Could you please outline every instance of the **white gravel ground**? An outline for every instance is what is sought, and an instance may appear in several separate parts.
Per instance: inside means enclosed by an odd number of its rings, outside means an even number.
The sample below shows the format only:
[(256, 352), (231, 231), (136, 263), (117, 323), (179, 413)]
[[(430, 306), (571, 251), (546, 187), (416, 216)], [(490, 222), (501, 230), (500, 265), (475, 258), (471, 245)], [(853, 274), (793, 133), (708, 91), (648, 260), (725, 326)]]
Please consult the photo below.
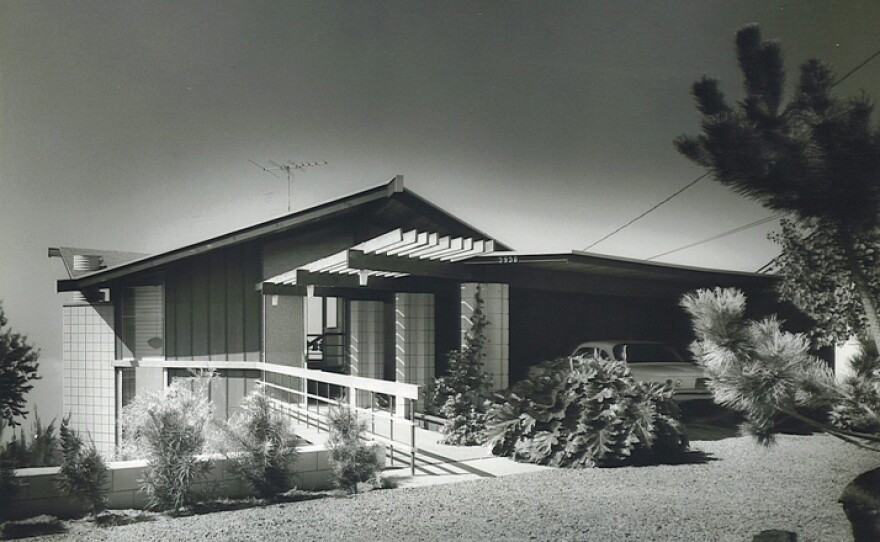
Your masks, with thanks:
[(810, 436), (781, 436), (776, 446), (765, 450), (744, 437), (692, 444), (693, 449), (706, 453), (713, 459), (701, 464), (617, 469), (555, 470), (446, 485), (372, 492), (352, 497), (332, 498), (173, 519), (161, 516), (154, 521), (101, 529), (73, 521), (68, 535), (48, 536), (44, 540), (131, 541), (249, 540), (267, 542), (275, 540), (416, 541), (455, 540), (746, 541), (765, 528), (796, 531), (800, 542), (852, 541), (849, 524), (837, 500), (844, 487), (858, 474), (880, 466), (880, 457), (823, 435)]

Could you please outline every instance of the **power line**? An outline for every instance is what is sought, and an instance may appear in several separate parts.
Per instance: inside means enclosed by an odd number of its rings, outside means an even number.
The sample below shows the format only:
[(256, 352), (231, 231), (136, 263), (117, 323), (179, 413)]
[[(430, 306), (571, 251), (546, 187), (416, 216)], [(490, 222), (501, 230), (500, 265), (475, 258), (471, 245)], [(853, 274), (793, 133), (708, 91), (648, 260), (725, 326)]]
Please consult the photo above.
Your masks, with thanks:
[(605, 240), (616, 234), (655, 210), (692, 186), (710, 174), (706, 172), (663, 200), (659, 202), (646, 211), (636, 217), (620, 227), (584, 248), (583, 250), (586, 251)]
[(873, 60), (876, 57), (880, 56), (880, 50), (878, 50), (861, 63), (847, 73), (843, 76), (838, 79), (829, 86), (833, 87), (836, 86), (845, 80), (853, 74)]
[[(710, 173), (707, 172), (688, 184), (665, 199), (661, 201), (646, 211), (615, 230), (586, 247), (582, 250), (587, 250), (606, 240), (652, 212), (689, 188), (708, 175)], [(878, 50), (837, 80), (831, 84), (832, 88), (841, 83), (880, 55), (880, 50)]]
[(781, 218), (786, 213), (779, 213), (774, 215), (740, 226), (713, 236), (675, 249), (652, 256), (645, 259), (648, 261), (663, 257), (687, 249), (716, 240), (757, 226)]

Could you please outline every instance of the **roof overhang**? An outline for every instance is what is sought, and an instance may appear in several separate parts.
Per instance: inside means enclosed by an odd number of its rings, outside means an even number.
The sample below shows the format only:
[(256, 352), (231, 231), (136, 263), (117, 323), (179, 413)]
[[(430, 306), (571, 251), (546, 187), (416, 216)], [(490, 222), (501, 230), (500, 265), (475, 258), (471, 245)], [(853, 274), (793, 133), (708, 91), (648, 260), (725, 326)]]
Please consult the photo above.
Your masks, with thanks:
[(515, 267), (569, 272), (623, 278), (645, 279), (676, 282), (773, 284), (780, 278), (773, 275), (745, 272), (721, 270), (661, 263), (595, 254), (579, 251), (564, 253), (533, 253), (510, 251), (499, 251), (475, 256), (466, 260), (465, 265), (492, 265), (510, 268)]

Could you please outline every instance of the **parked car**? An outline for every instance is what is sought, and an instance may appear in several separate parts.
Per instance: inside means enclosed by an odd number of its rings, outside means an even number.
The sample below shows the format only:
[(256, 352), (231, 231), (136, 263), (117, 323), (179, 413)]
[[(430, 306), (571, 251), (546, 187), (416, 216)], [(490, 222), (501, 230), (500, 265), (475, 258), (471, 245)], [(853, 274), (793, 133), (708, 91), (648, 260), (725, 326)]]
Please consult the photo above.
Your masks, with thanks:
[(622, 341), (604, 340), (584, 342), (576, 347), (572, 356), (594, 356), (600, 359), (619, 360), (627, 363), (635, 379), (647, 382), (670, 383), (674, 389), (674, 398), (680, 401), (696, 399), (710, 399), (712, 394), (707, 385), (709, 380), (702, 369), (694, 362), (685, 360), (672, 346), (660, 342), (640, 341)]

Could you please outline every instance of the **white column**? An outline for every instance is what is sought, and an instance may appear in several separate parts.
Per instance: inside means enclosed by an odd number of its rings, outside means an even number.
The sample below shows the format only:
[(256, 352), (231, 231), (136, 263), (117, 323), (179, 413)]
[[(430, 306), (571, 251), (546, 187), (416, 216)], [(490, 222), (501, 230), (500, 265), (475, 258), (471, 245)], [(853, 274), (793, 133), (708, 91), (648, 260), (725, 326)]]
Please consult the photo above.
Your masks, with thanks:
[(837, 382), (855, 374), (851, 364), (851, 360), (856, 356), (862, 353), (862, 348), (860, 343), (855, 337), (851, 337), (848, 341), (841, 345), (835, 346), (834, 357), (834, 371)]
[(434, 296), (428, 293), (400, 293), (395, 296), (395, 349), (396, 380), (424, 386), (428, 380), (435, 378), (435, 341)]
[[(350, 315), (349, 328), (349, 363), (351, 375), (382, 380), (384, 376), (384, 304), (380, 301), (351, 300), (349, 304)], [(370, 392), (360, 391), (357, 398), (357, 406), (364, 407), (370, 407)]]

